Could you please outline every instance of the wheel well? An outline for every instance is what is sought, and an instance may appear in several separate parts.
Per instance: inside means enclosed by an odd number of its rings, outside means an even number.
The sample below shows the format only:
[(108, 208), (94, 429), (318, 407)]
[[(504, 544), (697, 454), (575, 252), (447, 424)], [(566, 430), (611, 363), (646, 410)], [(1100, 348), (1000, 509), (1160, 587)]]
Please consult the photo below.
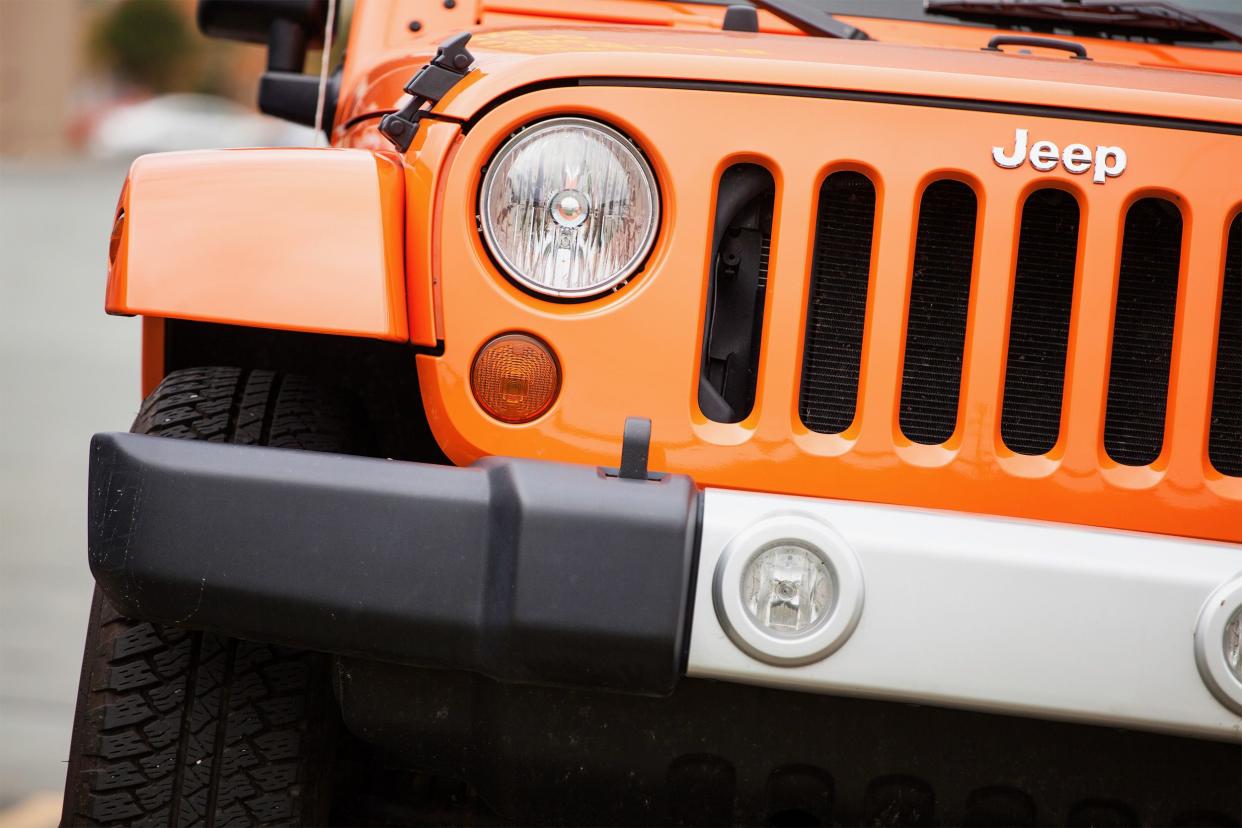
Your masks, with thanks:
[(425, 415), (419, 388), (415, 358), (420, 351), (408, 345), (354, 337), (282, 331), (169, 319), (164, 322), (164, 374), (183, 368), (223, 365), (301, 374), (326, 385), (341, 388), (354, 396), (363, 408), (379, 454), (387, 458), (445, 464), (449, 463), (433, 437)]

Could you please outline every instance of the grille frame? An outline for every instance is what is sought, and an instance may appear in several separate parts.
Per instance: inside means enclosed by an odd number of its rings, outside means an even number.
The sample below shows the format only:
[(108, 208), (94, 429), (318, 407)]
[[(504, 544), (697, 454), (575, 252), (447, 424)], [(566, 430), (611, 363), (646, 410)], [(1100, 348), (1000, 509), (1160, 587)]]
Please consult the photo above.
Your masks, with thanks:
[[(634, 290), (604, 299), (594, 308), (551, 316), (531, 298), (508, 289), (470, 247), (472, 215), (445, 212), (442, 270), (458, 275), (442, 282), (445, 329), (453, 332), (441, 357), (419, 357), (424, 397), (451, 406), (452, 421), (435, 432), (453, 462), (468, 463), (487, 453), (538, 456), (555, 445), (561, 461), (614, 466), (620, 411), (637, 412), (655, 422), (652, 467), (691, 474), (700, 485), (963, 511), (1242, 542), (1236, 511), (1242, 503), (1242, 485), (1210, 474), (1204, 454), (1212, 313), (1219, 273), (1220, 229), (1239, 204), (1237, 189), (1219, 174), (1242, 153), (1242, 133), (1237, 137), (1127, 125), (1032, 119), (1032, 134), (1058, 142), (1123, 146), (1134, 161), (1124, 175), (1101, 186), (1062, 171), (1000, 170), (988, 156), (988, 146), (1013, 136), (1014, 115), (858, 101), (750, 95), (744, 101), (753, 117), (722, 130), (686, 130), (686, 123), (709, 125), (740, 98), (710, 90), (593, 87), (590, 106), (606, 108), (645, 146), (678, 211), (662, 232), (648, 275)], [(1170, 453), (1157, 467), (1112, 465), (1099, 444), (1118, 212), (1132, 194), (1156, 191), (1174, 192), (1193, 206), (1195, 279), (1187, 282), (1185, 328), (1179, 332)], [(1029, 185), (1058, 179), (1083, 193), (1087, 253), (1070, 344), (1063, 446), (1046, 458), (1014, 455), (1000, 444), (997, 417), (1016, 198)], [(963, 387), (959, 433), (945, 446), (910, 444), (899, 433), (895, 407), (901, 351), (894, 341), (903, 324), (914, 198), (924, 180), (954, 174), (980, 183), (984, 231)], [(758, 397), (751, 419), (730, 425), (704, 419), (694, 401), (704, 296), (705, 236), (710, 231), (709, 182), (736, 159), (771, 164), (778, 172), (778, 200)], [(875, 170), (882, 205), (864, 344), (857, 423), (844, 435), (809, 432), (798, 418), (797, 401), (815, 195), (825, 173), (847, 165)], [(482, 421), (455, 386), (465, 351), (497, 330), (532, 326), (544, 332), (566, 356), (568, 384), (555, 418), (518, 433)], [(581, 111), (581, 91), (568, 89), (533, 91), (483, 116), (466, 135), (447, 171), (447, 186), (469, 185), (494, 140), (538, 111)], [(1188, 159), (1172, 184), (1167, 173), (1176, 159)], [(601, 343), (625, 342), (626, 359)], [(773, 129), (794, 119), (805, 129)]]

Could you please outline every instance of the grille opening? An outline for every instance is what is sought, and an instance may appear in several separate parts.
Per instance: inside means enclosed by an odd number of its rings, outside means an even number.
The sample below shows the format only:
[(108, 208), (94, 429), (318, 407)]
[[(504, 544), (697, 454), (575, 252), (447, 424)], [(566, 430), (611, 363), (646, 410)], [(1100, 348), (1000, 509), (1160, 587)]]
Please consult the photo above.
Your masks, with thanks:
[(1135, 202), (1126, 212), (1113, 331), (1104, 436), (1105, 451), (1116, 463), (1138, 466), (1154, 462), (1162, 448), (1178, 283), (1183, 219), (1177, 207), (1165, 199), (1150, 197)]
[(1001, 438), (1009, 449), (1020, 454), (1039, 455), (1048, 453), (1057, 442), (1060, 427), (1066, 353), (1078, 246), (1080, 211), (1077, 200), (1065, 190), (1048, 188), (1031, 193), (1023, 206), (1016, 266), (1001, 422)]
[(698, 396), (700, 409), (706, 417), (718, 422), (739, 422), (749, 415), (754, 403), (760, 350), (775, 193), (774, 179), (769, 171), (755, 164), (736, 164), (726, 170), (720, 180), (712, 242), (707, 314)]
[(949, 439), (955, 428), (960, 388), (962, 358), (970, 290), (977, 211), (977, 196), (969, 186), (956, 180), (940, 180), (926, 187), (920, 206), (905, 347), (900, 408), (900, 426), (905, 436), (915, 443), (940, 444)]
[(1242, 476), (1242, 213), (1232, 220), (1228, 234), (1215, 369), (1214, 386), (1209, 436), (1209, 458), (1212, 464), (1221, 474), (1237, 477)]
[(833, 434), (845, 431), (855, 418), (860, 360), (870, 270), (876, 199), (874, 184), (864, 175), (850, 170), (830, 174), (820, 188), (799, 405), (800, 420), (812, 431)]

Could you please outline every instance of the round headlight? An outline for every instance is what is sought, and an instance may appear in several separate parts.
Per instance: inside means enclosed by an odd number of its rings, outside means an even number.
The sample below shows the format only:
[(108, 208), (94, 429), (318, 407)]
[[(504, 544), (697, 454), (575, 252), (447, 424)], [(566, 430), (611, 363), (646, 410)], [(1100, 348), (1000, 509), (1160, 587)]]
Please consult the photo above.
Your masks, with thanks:
[(485, 173), (480, 196), (480, 220), (485, 243), (503, 270), (525, 288), (553, 297), (584, 298), (600, 294), (626, 280), (638, 269), (654, 243), (659, 209), (655, 180), (648, 164), (630, 140), (608, 126), (582, 118), (564, 117), (540, 122), (511, 137), (497, 152)]

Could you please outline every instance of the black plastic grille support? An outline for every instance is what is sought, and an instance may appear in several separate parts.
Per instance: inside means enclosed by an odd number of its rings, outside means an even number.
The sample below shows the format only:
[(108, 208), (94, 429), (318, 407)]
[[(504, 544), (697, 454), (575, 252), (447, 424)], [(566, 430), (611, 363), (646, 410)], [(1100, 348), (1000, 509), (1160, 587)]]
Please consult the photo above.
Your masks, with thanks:
[(1023, 205), (1015, 275), (1000, 431), (1005, 445), (1017, 454), (1044, 455), (1056, 445), (1060, 430), (1065, 365), (1076, 265), (1081, 210), (1075, 197), (1064, 190), (1049, 188), (1032, 193)]
[(955, 431), (973, 262), (978, 200), (972, 188), (960, 181), (945, 179), (933, 183), (925, 189), (920, 206), (905, 343), (899, 425), (907, 438), (916, 443), (939, 444), (948, 440)]
[(1222, 299), (1215, 364), (1214, 386), (1209, 437), (1209, 458), (1213, 466), (1223, 475), (1242, 477), (1242, 213), (1234, 217), (1229, 229), (1222, 292)]
[(1139, 200), (1130, 207), (1125, 218), (1113, 330), (1104, 435), (1104, 448), (1113, 460), (1124, 465), (1145, 466), (1155, 461), (1162, 450), (1179, 275), (1183, 220), (1177, 207), (1165, 199), (1150, 197)]
[(775, 182), (769, 170), (754, 164), (734, 164), (723, 173), (719, 185), (710, 261), (708, 305), (698, 395), (700, 409), (708, 418), (718, 422), (740, 422), (753, 410), (757, 382), (775, 195)]
[(873, 184), (864, 174), (843, 170), (829, 175), (820, 188), (799, 406), (800, 418), (809, 430), (822, 433), (841, 433), (851, 425), (855, 417), (877, 195)]

